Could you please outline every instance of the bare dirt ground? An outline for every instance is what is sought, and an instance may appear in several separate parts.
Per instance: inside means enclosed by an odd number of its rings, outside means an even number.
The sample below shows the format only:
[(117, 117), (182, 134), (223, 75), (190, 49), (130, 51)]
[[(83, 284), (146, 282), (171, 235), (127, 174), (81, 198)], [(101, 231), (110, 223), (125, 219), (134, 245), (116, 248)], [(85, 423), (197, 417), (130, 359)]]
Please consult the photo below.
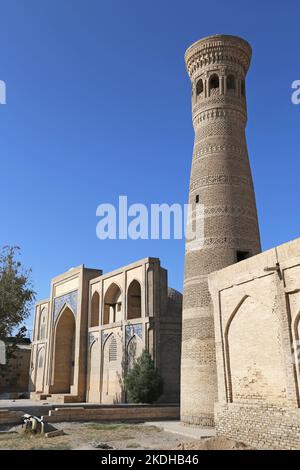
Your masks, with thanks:
[(126, 450), (124, 449), (175, 450), (191, 450), (226, 449), (230, 450), (247, 448), (244, 445), (230, 440), (213, 437), (206, 439), (192, 439), (189, 437), (164, 431), (160, 427), (152, 425), (116, 423), (56, 423), (55, 427), (64, 431), (64, 435), (49, 438), (24, 432), (21, 426), (0, 426), (0, 449), (13, 450), (86, 450), (107, 449)]
[(219, 437), (212, 437), (206, 439), (196, 440), (193, 442), (185, 443), (181, 443), (177, 446), (177, 450), (250, 450), (251, 448), (240, 442), (235, 441), (230, 439)]
[(186, 442), (192, 439), (162, 431), (159, 427), (139, 424), (83, 423), (68, 423), (56, 423), (55, 428), (64, 430), (65, 435), (48, 438), (38, 435), (33, 435), (29, 433), (24, 433), (21, 426), (9, 427), (3, 428), (0, 433), (0, 449), (23, 449), (27, 450), (38, 449), (56, 450), (63, 449), (96, 449), (98, 445), (115, 449), (160, 449), (163, 444), (175, 449), (182, 440)]

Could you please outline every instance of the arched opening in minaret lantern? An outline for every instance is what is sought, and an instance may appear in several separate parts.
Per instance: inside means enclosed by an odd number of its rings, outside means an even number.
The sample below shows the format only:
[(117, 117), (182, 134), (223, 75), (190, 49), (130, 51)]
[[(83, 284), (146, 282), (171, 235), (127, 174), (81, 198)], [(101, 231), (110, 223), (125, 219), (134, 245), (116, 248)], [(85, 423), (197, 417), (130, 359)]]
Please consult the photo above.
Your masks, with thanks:
[(219, 76), (216, 74), (212, 74), (209, 80), (209, 94), (215, 94), (219, 93), (219, 85), (220, 87)]
[(203, 81), (201, 78), (197, 81), (196, 88), (196, 94), (197, 98), (201, 93), (203, 93), (204, 88)]

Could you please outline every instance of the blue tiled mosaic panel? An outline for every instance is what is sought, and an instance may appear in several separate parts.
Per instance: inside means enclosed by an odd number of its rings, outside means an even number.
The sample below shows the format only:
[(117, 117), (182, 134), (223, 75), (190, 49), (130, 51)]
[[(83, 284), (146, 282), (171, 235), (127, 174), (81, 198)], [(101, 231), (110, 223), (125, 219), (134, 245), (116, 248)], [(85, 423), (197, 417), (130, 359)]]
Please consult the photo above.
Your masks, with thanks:
[(92, 344), (92, 343), (98, 339), (96, 334), (92, 333), (89, 333), (89, 338), (88, 336), (89, 342), (89, 348)]
[(70, 308), (71, 308), (75, 316), (77, 315), (77, 308), (78, 292), (77, 290), (72, 292), (56, 298), (54, 300), (54, 307), (53, 311), (54, 319), (56, 319), (58, 315), (66, 303)]
[(142, 340), (142, 324), (132, 324), (130, 325), (126, 325), (125, 335), (126, 337), (126, 344), (127, 346), (128, 342), (133, 335), (139, 336)]

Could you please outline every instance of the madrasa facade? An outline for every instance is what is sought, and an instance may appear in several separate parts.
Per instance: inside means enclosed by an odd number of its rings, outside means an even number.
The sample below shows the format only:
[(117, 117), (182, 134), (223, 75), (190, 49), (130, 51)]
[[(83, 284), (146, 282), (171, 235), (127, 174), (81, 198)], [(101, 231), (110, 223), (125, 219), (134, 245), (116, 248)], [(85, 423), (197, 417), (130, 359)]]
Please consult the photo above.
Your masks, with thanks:
[(182, 295), (175, 290), (168, 287), (167, 272), (160, 264), (160, 260), (156, 258), (146, 258), (106, 274), (102, 274), (101, 270), (87, 268), (83, 266), (75, 267), (51, 280), (50, 298), (36, 303), (31, 359), (30, 382), (31, 398), (46, 399), (57, 403), (84, 402), (109, 404), (126, 402), (126, 391), (124, 387), (124, 380), (126, 373), (132, 366), (143, 350), (149, 351), (153, 358), (163, 380), (164, 390), (160, 402), (178, 403), (180, 386), (179, 372), (180, 368)]

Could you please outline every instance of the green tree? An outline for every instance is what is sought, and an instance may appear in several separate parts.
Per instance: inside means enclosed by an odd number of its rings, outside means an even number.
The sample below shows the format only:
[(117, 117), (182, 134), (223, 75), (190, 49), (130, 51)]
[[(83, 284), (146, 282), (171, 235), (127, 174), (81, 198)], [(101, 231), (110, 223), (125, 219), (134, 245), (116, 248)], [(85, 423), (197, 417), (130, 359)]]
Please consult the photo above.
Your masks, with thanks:
[[(35, 298), (35, 293), (32, 288), (31, 277), (31, 269), (24, 269), (18, 258), (20, 247), (12, 246), (5, 246), (0, 251), (0, 340), (6, 342), (6, 358), (7, 360), (14, 355), (15, 346), (18, 341), (25, 336), (26, 328), (18, 326), (29, 316), (32, 302)], [(8, 364), (0, 366), (0, 373), (3, 374), (7, 370)], [(11, 339), (12, 335), (15, 338)], [(10, 338), (8, 343), (7, 338)]]
[(163, 382), (155, 366), (151, 356), (147, 351), (143, 351), (132, 368), (126, 375), (125, 382), (127, 392), (128, 400), (135, 403), (152, 403), (158, 400), (163, 391)]

